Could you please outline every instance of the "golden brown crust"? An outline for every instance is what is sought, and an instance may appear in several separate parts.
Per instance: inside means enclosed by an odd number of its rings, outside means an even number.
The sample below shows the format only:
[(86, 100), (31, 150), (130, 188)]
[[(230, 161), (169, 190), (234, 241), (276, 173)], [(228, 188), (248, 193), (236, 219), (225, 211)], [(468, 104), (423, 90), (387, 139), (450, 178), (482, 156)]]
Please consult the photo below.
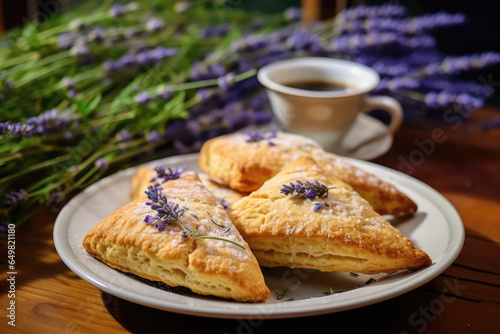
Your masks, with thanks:
[[(219, 201), (224, 200), (229, 204), (229, 209), (239, 200), (249, 194), (234, 190), (222, 184), (205, 174), (197, 174), (203, 184)], [(131, 197), (133, 201), (146, 195), (144, 193), (148, 188), (152, 179), (155, 175), (154, 169), (147, 167), (139, 167), (132, 180), (132, 190)]]
[[(191, 230), (196, 230), (199, 235), (209, 236), (229, 239), (245, 247), (245, 250), (225, 240), (182, 238), (183, 231), (180, 226), (174, 223), (166, 226), (164, 231), (160, 231), (152, 224), (145, 224), (144, 219), (148, 214), (154, 216), (155, 212), (145, 204), (148, 198), (140, 198), (113, 213), (90, 230), (83, 241), (83, 245), (89, 254), (114, 268), (156, 281), (161, 281), (171, 286), (184, 286), (199, 294), (210, 295), (242, 301), (265, 302), (270, 292), (266, 286), (259, 266), (250, 249), (230, 220), (225, 210), (202, 184), (195, 173), (190, 173), (178, 179), (167, 182), (164, 186), (164, 193), (170, 201), (189, 208), (179, 220), (183, 224)], [(225, 228), (212, 224), (211, 217)]]
[[(260, 264), (264, 266), (281, 266), (310, 268), (325, 271), (347, 271), (371, 274), (382, 272), (390, 273), (400, 269), (417, 269), (432, 263), (430, 258), (384, 219), (374, 211), (372, 207), (348, 185), (331, 174), (325, 173), (313, 159), (308, 157), (301, 157), (281, 170), (276, 176), (265, 182), (261, 188), (236, 203), (231, 214), (232, 220), (252, 249)], [(328, 198), (312, 200), (300, 198), (295, 195), (285, 195), (280, 192), (281, 186), (297, 180), (304, 182), (315, 180), (335, 189), (330, 189)], [(319, 211), (313, 211), (316, 202), (326, 203)]]
[(243, 134), (237, 133), (211, 139), (204, 144), (201, 150), (198, 163), (201, 169), (212, 177), (219, 179), (230, 187), (240, 191), (250, 192), (259, 189), (265, 181), (277, 174), (285, 165), (302, 156), (308, 156), (314, 158), (322, 168), (349, 184), (365, 198), (379, 214), (391, 214), (397, 216), (416, 213), (417, 208), (416, 204), (392, 185), (330, 153), (325, 152), (316, 142), (302, 136), (286, 133), (278, 133), (278, 138), (271, 140), (275, 145), (268, 145), (267, 141), (252, 143), (247, 143)]

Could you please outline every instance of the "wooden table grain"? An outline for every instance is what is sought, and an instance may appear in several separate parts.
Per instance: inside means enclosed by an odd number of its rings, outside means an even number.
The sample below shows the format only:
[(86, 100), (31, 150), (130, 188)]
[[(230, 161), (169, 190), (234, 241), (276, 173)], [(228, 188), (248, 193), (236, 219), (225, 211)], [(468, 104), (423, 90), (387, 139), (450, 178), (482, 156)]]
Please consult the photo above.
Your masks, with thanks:
[[(1, 273), (0, 333), (118, 333), (129, 332), (210, 333), (329, 333), (338, 331), (388, 333), (500, 333), (500, 129), (483, 132), (478, 129), (482, 121), (498, 115), (500, 110), (484, 108), (473, 113), (465, 123), (458, 119), (439, 122), (429, 122), (416, 125), (404, 125), (395, 137), (394, 145), (388, 153), (377, 159), (376, 163), (406, 172), (436, 189), (452, 202), (463, 219), (466, 231), (466, 239), (462, 252), (454, 263), (441, 275), (423, 286), (401, 296), (377, 304), (343, 312), (319, 316), (281, 320), (230, 320), (195, 317), (162, 311), (131, 303), (103, 292), (80, 278), (66, 267), (56, 252), (52, 238), (52, 232), (55, 216), (42, 212), (36, 215), (29, 224), (16, 230), (16, 281), (15, 290), (16, 310), (15, 327), (8, 325), (8, 271), (6, 242), (2, 240), (0, 257)], [(442, 135), (438, 141), (432, 139), (438, 131)]]

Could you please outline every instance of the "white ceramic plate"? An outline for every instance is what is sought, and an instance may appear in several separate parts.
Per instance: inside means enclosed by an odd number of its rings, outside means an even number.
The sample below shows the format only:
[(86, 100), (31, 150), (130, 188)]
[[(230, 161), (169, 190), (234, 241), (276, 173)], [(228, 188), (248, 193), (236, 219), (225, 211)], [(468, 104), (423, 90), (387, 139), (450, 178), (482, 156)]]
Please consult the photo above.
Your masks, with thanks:
[[(118, 297), (140, 304), (159, 309), (186, 314), (224, 318), (282, 318), (321, 314), (342, 311), (376, 303), (403, 294), (424, 284), (444, 271), (458, 256), (464, 240), (464, 229), (460, 218), (453, 206), (439, 193), (423, 183), (402, 173), (367, 162), (347, 158), (352, 163), (393, 183), (417, 203), (419, 208), (417, 215), (404, 220), (392, 220), (394, 224), (432, 258), (433, 264), (425, 269), (379, 280), (369, 285), (364, 285), (372, 276), (337, 272), (325, 273), (310, 270), (281, 268), (263, 269), (266, 283), (272, 292), (267, 302), (258, 304), (242, 303), (177, 292), (166, 291), (149, 285), (107, 266), (89, 255), (83, 250), (81, 243), (86, 233), (102, 219), (127, 203), (131, 189), (130, 182), (137, 168), (127, 169), (101, 180), (72, 199), (58, 215), (54, 228), (54, 242), (58, 253), (67, 266), (82, 278), (106, 292)], [(197, 170), (197, 153), (163, 159), (149, 164), (168, 166), (186, 165), (192, 170)], [(327, 296), (326, 291), (345, 291)]]

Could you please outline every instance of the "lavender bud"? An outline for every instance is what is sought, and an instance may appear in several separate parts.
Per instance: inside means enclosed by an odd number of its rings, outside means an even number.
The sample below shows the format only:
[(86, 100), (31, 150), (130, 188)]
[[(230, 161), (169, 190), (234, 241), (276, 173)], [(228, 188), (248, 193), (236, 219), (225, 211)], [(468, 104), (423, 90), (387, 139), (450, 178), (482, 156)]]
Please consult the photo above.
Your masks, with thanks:
[(5, 195), (4, 205), (9, 208), (12, 208), (20, 206), (24, 204), (28, 200), (29, 196), (27, 192), (23, 189), (21, 189)]
[(106, 170), (109, 166), (109, 164), (107, 160), (103, 158), (100, 158), (95, 161), (95, 166), (101, 171), (102, 171)]
[(231, 72), (227, 74), (218, 78), (217, 82), (219, 87), (223, 90), (227, 90), (233, 86), (234, 86), (236, 82), (235, 79), (235, 74)]
[(117, 140), (120, 142), (128, 142), (132, 140), (132, 136), (127, 130), (123, 129), (122, 129), (115, 135), (116, 140)]
[(137, 95), (136, 94), (135, 101), (140, 105), (144, 105), (142, 106), (148, 105), (151, 101), (150, 97), (148, 92), (143, 91)]
[(93, 41), (100, 42), (104, 40), (106, 36), (106, 31), (101, 27), (96, 27), (89, 33), (88, 38), (89, 36), (89, 41)]
[(153, 18), (148, 19), (145, 26), (146, 31), (151, 32), (156, 32), (164, 28), (165, 25), (163, 21), (157, 18), (151, 17)]
[(158, 87), (156, 93), (156, 97), (161, 99), (164, 100), (168, 100), (172, 96), (173, 88), (172, 86), (168, 85), (162, 85)]
[(285, 19), (289, 21), (295, 21), (300, 20), (302, 16), (302, 12), (300, 8), (296, 7), (291, 7), (287, 9), (283, 12)]
[(84, 28), (84, 23), (79, 19), (73, 19), (73, 20), (69, 22), (68, 27), (69, 29), (74, 31), (78, 31)]
[(126, 12), (125, 8), (123, 5), (119, 4), (113, 4), (108, 12), (109, 16), (115, 18), (117, 18), (123, 16)]
[(70, 54), (78, 58), (85, 58), (90, 55), (90, 49), (87, 44), (83, 40), (79, 40), (70, 50)]
[(70, 89), (75, 88), (76, 84), (73, 78), (69, 77), (67, 77), (62, 80), (62, 87), (66, 89)]
[(75, 97), (77, 93), (76, 89), (72, 88), (67, 91), (67, 95), (69, 98), (73, 98)]
[(147, 138), (148, 142), (154, 144), (160, 141), (161, 140), (161, 136), (159, 134), (156, 130), (153, 130), (146, 135), (146, 140)]

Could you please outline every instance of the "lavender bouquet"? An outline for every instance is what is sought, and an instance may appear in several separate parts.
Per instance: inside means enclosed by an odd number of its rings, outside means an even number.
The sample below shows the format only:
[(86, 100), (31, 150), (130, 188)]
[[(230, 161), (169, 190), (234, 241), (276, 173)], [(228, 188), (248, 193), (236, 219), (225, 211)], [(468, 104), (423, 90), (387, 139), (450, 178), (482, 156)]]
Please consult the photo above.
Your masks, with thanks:
[(0, 42), (0, 234), (9, 223), (21, 224), (45, 206), (56, 212), (69, 195), (88, 186), (116, 170), (164, 156), (195, 151), (208, 139), (252, 125), (264, 125), (273, 120), (266, 97), (254, 74), (262, 66), (283, 58), (313, 56), (345, 58), (369, 65), (380, 73), (382, 80), (376, 92), (394, 96), (402, 102), (409, 117), (416, 114), (470, 111), (481, 106), (492, 90), (487, 85), (457, 79), (461, 73), (480, 70), (500, 63), (500, 55), (495, 53), (450, 57), (436, 51), (434, 39), (429, 34), (432, 30), (464, 22), (464, 15), (440, 13), (416, 18), (407, 18), (404, 7), (392, 5), (373, 7), (360, 6), (340, 13), (335, 19), (306, 25), (300, 23), (300, 10), (293, 8), (279, 14), (246, 13), (223, 2), (142, 0), (124, 4), (104, 2), (99, 8), (85, 8), (52, 18), (43, 25), (29, 24), (21, 30), (8, 33)]

